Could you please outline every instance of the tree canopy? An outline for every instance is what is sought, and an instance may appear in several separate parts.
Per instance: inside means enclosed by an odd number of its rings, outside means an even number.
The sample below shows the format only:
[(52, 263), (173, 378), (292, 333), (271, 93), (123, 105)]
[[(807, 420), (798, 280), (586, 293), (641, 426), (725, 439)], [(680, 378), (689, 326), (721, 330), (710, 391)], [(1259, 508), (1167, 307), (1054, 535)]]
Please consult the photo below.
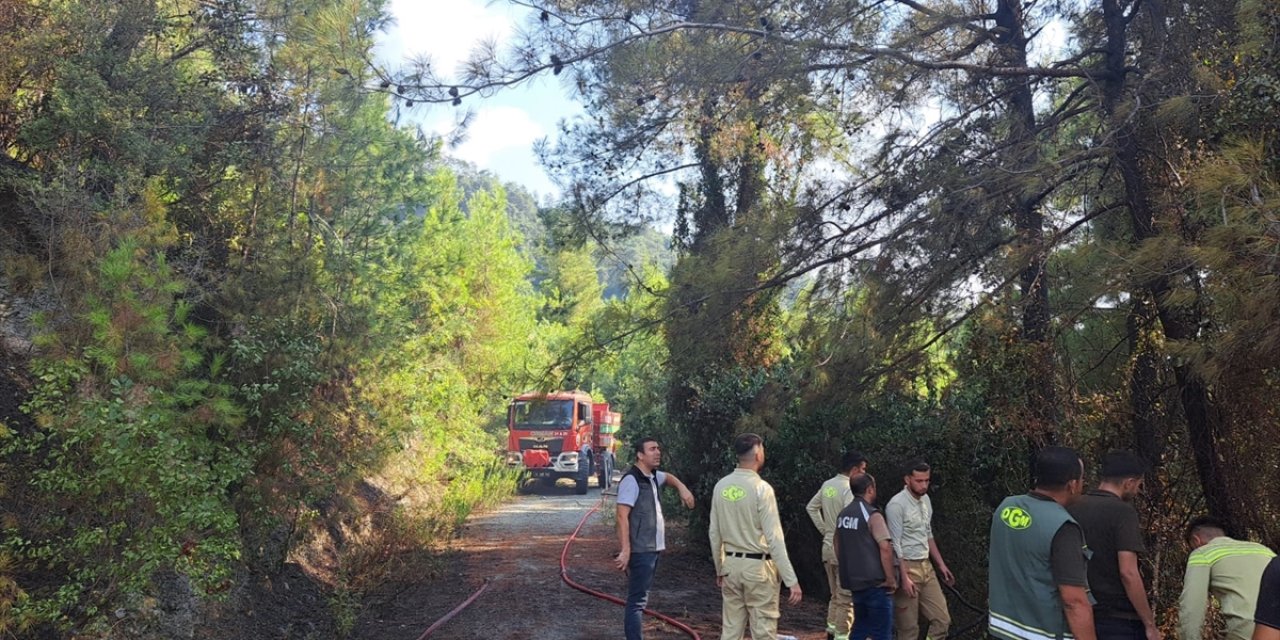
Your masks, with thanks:
[[(0, 353), (13, 406), (0, 405), (0, 632), (139, 638), (171, 601), (211, 603), (288, 561), (331, 563), (335, 618), (349, 626), (362, 594), (395, 564), (375, 550), (420, 548), (450, 535), (470, 513), (509, 494), (514, 480), (500, 464), (503, 404), (516, 392), (579, 387), (622, 409), (625, 437), (661, 436), (674, 469), (702, 496), (729, 466), (729, 438), (743, 430), (764, 434), (790, 543), (805, 581), (819, 584), (816, 536), (800, 507), (846, 449), (862, 449), (877, 472), (924, 455), (938, 473), (938, 527), (966, 595), (980, 600), (990, 508), (1028, 483), (1028, 455), (1047, 443), (1071, 444), (1092, 461), (1109, 448), (1134, 449), (1149, 463), (1144, 518), (1152, 548), (1175, 548), (1183, 524), (1202, 511), (1224, 518), (1238, 535), (1278, 544), (1280, 493), (1267, 481), (1280, 463), (1278, 272), (1280, 8), (1265, 0), (936, 1), (534, 0), (510, 48), (480, 47), (456, 77), (419, 60), (388, 68), (372, 63), (375, 38), (390, 17), (379, 0), (94, 1), (66, 4), (0, 0)], [(564, 197), (540, 203), (520, 186), (442, 156), (442, 142), (395, 123), (398, 108), (463, 108), (542, 73), (557, 77), (586, 110), (540, 150)], [(1156, 576), (1177, 575), (1184, 559), (1175, 551), (1146, 560)], [(1154, 598), (1163, 619), (1177, 595), (1163, 578)]]

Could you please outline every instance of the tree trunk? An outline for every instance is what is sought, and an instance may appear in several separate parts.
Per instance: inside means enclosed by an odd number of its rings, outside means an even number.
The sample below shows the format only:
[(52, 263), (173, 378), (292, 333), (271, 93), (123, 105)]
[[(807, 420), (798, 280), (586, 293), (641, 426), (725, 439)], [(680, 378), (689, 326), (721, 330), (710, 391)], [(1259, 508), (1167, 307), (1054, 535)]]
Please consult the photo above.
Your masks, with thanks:
[[(1144, 170), (1142, 160), (1147, 150), (1143, 149), (1139, 133), (1144, 122), (1142, 113), (1133, 113), (1134, 105), (1124, 98), (1128, 88), (1127, 51), (1130, 21), (1117, 0), (1103, 0), (1102, 7), (1106, 31), (1104, 76), (1101, 80), (1103, 109), (1110, 122), (1115, 159), (1123, 184), (1125, 202), (1129, 212), (1135, 249), (1158, 235), (1150, 175)], [(1200, 480), (1209, 513), (1234, 524), (1241, 523), (1240, 513), (1230, 498), (1231, 480), (1225, 470), (1219, 446), (1223, 421), (1206, 383), (1190, 364), (1179, 361), (1172, 366)], [(1196, 340), (1201, 319), (1197, 305), (1188, 310), (1171, 308), (1167, 301), (1175, 285), (1169, 274), (1163, 272), (1138, 283), (1139, 291), (1133, 295), (1140, 305), (1149, 302), (1166, 339), (1173, 341)], [(1135, 406), (1134, 427), (1139, 449), (1158, 460), (1160, 441), (1151, 441), (1150, 425), (1144, 423)], [(1149, 18), (1150, 32), (1144, 50), (1161, 50), (1160, 43), (1168, 41), (1161, 21)], [(1163, 11), (1162, 2), (1149, 2), (1144, 10), (1159, 16)], [(1153, 314), (1135, 308), (1135, 317), (1151, 323)], [(1153, 61), (1147, 71), (1149, 77), (1159, 70), (1160, 61)], [(1156, 104), (1160, 96), (1148, 94), (1142, 103)], [(1133, 402), (1146, 402), (1150, 390), (1145, 390)], [(1145, 91), (1150, 92), (1161, 84), (1147, 82)]]
[[(1030, 77), (1018, 76), (1005, 81), (1009, 127), (1007, 146), (1007, 169), (1017, 183), (1011, 192), (1013, 222), (1017, 235), (1014, 254), (1024, 261), (1020, 272), (1021, 316), (1021, 339), (1027, 347), (1027, 400), (1032, 424), (1026, 425), (1034, 447), (1055, 443), (1060, 414), (1056, 386), (1057, 374), (1050, 328), (1049, 287), (1047, 280), (1044, 216), (1040, 204), (1039, 183), (1033, 179), (1040, 158), (1036, 138), (1037, 124)], [(999, 36), (997, 40), (1004, 64), (1015, 67), (1026, 67), (1028, 42), (1024, 26), (1024, 17), (1020, 0), (999, 0), (995, 20)]]

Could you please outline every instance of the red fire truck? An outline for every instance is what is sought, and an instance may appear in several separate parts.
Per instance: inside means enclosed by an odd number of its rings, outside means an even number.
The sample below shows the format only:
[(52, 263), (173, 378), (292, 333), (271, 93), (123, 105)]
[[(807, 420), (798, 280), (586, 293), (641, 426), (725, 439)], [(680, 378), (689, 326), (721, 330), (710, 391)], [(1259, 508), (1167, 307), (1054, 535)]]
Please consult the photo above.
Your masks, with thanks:
[(523, 394), (512, 400), (508, 409), (508, 437), (506, 461), (510, 467), (521, 468), (523, 479), (536, 479), (552, 483), (561, 478), (573, 478), (578, 494), (586, 494), (590, 476), (597, 475), (599, 488), (609, 487), (614, 467), (614, 438), (621, 419), (620, 414), (609, 410), (608, 403), (593, 403), (590, 394), (576, 390)]

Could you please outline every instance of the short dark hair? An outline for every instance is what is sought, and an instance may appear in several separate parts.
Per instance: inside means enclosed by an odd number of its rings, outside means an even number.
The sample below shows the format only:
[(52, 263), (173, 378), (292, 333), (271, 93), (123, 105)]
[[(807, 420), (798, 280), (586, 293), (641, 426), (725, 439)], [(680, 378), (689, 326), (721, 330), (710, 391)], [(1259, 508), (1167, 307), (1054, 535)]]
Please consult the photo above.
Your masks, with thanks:
[(864, 496), (866, 492), (870, 487), (875, 486), (875, 479), (870, 473), (865, 473), (850, 479), (850, 488), (853, 494), (859, 497)]
[(1115, 450), (1106, 454), (1102, 459), (1100, 469), (1100, 476), (1103, 480), (1112, 481), (1143, 477), (1145, 475), (1147, 466), (1144, 460), (1131, 451)]
[(736, 437), (732, 447), (735, 454), (739, 459), (743, 458), (752, 452), (756, 446), (763, 444), (763, 440), (759, 435), (752, 433), (745, 433)]
[(648, 442), (658, 443), (657, 438), (646, 436), (634, 441), (632, 445), (633, 452), (633, 456), (638, 456), (644, 452), (645, 446)]
[(903, 475), (906, 476), (912, 475), (917, 472), (931, 472), (931, 467), (923, 458), (916, 458), (907, 462), (903, 468)]
[(1227, 531), (1227, 527), (1224, 521), (1214, 517), (1206, 515), (1202, 515), (1191, 520), (1188, 524), (1184, 532), (1184, 539), (1189, 541), (1193, 534), (1198, 534), (1210, 530), (1216, 530), (1219, 535), (1226, 535)]
[(1069, 481), (1081, 479), (1082, 475), (1082, 465), (1080, 456), (1074, 449), (1058, 446), (1049, 446), (1040, 450), (1035, 460), (1035, 479), (1034, 486), (1038, 488), (1059, 489), (1066, 486)]
[(842, 457), (840, 465), (840, 471), (844, 473), (848, 472), (866, 462), (866, 458), (860, 451), (852, 450), (845, 453)]

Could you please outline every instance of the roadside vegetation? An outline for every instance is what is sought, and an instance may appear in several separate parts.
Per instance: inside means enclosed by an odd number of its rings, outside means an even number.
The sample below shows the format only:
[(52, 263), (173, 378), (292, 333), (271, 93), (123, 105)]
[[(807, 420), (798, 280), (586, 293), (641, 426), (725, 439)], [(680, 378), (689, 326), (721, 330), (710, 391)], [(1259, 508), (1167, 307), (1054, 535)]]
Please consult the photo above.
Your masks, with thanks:
[[(428, 552), (450, 538), (471, 513), (509, 497), (515, 478), (498, 464), (507, 399), (532, 389), (583, 388), (623, 413), (623, 436), (654, 435), (665, 441), (666, 463), (702, 497), (730, 465), (726, 445), (738, 431), (765, 435), (773, 481), (806, 590), (821, 583), (817, 538), (801, 508), (845, 448), (860, 448), (890, 484), (903, 460), (922, 454), (936, 469), (937, 535), (969, 600), (983, 601), (989, 509), (1004, 495), (1026, 488), (1030, 452), (1051, 441), (1076, 446), (1092, 461), (1109, 448), (1132, 448), (1152, 465), (1143, 505), (1159, 619), (1168, 622), (1185, 554), (1178, 543), (1181, 525), (1206, 510), (1231, 523), (1237, 534), (1280, 546), (1280, 333), (1280, 116), (1280, 8), (1268, 0), (1064, 3), (840, 2), (835, 3), (532, 1), (527, 32), (511, 51), (480, 51), (461, 78), (411, 63), (385, 70), (369, 62), (387, 7), (378, 0), (90, 0), (73, 4), (0, 0), (0, 379), (0, 637), (143, 638), (193, 632), (217, 608), (290, 565), (324, 582), (337, 635), (351, 631), (365, 595), (390, 579), (432, 571)], [(467, 107), (491, 90), (541, 72), (561, 77), (588, 109), (544, 155), (567, 195), (553, 203), (443, 156), (442, 141), (397, 124), (411, 109)], [(702, 499), (690, 522), (699, 540), (708, 502)]]

